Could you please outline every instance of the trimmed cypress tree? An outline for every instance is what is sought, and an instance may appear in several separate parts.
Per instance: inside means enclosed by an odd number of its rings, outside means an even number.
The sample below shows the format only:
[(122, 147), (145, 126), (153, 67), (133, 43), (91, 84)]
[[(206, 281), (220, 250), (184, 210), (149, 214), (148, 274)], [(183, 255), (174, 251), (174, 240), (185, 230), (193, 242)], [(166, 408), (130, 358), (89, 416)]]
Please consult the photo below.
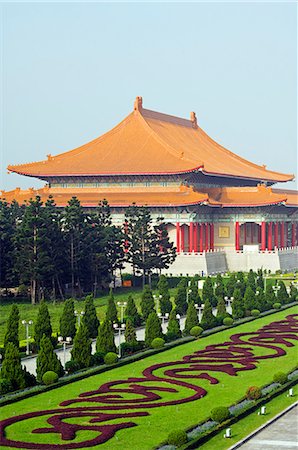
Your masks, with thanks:
[(229, 315), (226, 310), (226, 306), (224, 298), (220, 297), (218, 300), (217, 307), (217, 313), (216, 317), (219, 324), (221, 324), (223, 323), (223, 319)]
[(51, 339), (52, 333), (52, 328), (51, 324), (50, 317), (47, 305), (43, 300), (40, 304), (40, 305), (34, 329), (34, 338), (37, 348), (41, 347), (40, 346), (40, 342), (43, 335), (44, 335)]
[(192, 328), (195, 326), (199, 326), (199, 321), (197, 311), (195, 307), (193, 302), (192, 302), (190, 303), (189, 303), (186, 316), (184, 332), (187, 335), (191, 334), (190, 333), (191, 328)]
[(202, 294), (202, 298), (204, 305), (208, 299), (211, 304), (212, 306), (216, 306), (217, 302), (214, 292), (212, 281), (210, 277), (207, 277), (203, 286)]
[(235, 289), (233, 295), (234, 301), (233, 299), (232, 306), (232, 314), (234, 319), (237, 319), (245, 317), (245, 310), (243, 300), (240, 289)]
[(218, 298), (224, 298), (225, 294), (225, 289), (222, 276), (220, 275), (222, 274), (217, 274), (216, 280), (215, 295)]
[(256, 291), (256, 281), (255, 279), (256, 275), (251, 268), (250, 270), (247, 277), (247, 286), (250, 286), (255, 293)]
[(100, 327), (96, 343), (96, 352), (100, 352), (105, 354), (109, 352), (116, 352), (116, 348), (114, 335), (114, 331), (112, 325), (112, 324), (109, 320), (105, 318)]
[(229, 278), (226, 285), (226, 293), (229, 298), (233, 296), (234, 291), (236, 287), (236, 282), (237, 282), (235, 273), (234, 275), (233, 273)]
[(174, 340), (180, 338), (182, 335), (180, 328), (180, 324), (178, 319), (176, 317), (176, 313), (177, 315), (176, 309), (173, 309), (170, 314), (167, 330), (167, 333), (166, 333), (168, 340)]
[(4, 340), (4, 347), (5, 349), (8, 343), (8, 342), (12, 342), (18, 349), (19, 347), (19, 310), (17, 305), (13, 304), (11, 308), (10, 314), (8, 318)]
[(187, 303), (186, 286), (183, 280), (181, 280), (178, 285), (178, 289), (175, 299), (176, 310), (178, 314), (183, 315), (186, 313), (187, 307)]
[(256, 292), (256, 309), (257, 309), (262, 312), (270, 309), (270, 304), (267, 303), (265, 293), (261, 290)]
[(198, 276), (197, 278), (196, 276), (191, 279), (189, 288), (191, 291), (188, 298), (189, 299), (189, 303), (192, 302), (195, 304), (201, 305), (201, 298), (199, 294), (198, 287)]
[(246, 311), (250, 311), (257, 308), (258, 305), (257, 304), (255, 292), (253, 290), (251, 286), (248, 286), (246, 289), (244, 296), (244, 307)]
[(86, 327), (90, 338), (96, 338), (98, 334), (99, 321), (97, 317), (96, 310), (94, 303), (93, 297), (92, 295), (88, 295), (85, 299), (85, 313), (82, 320), (83, 323)]
[(128, 318), (126, 322), (125, 335), (125, 342), (132, 343), (133, 343), (137, 342), (136, 331), (131, 320), (129, 319)]
[(159, 279), (158, 286), (159, 294), (162, 296), (160, 300), (160, 311), (162, 315), (165, 315), (166, 313), (170, 313), (172, 309), (172, 304), (170, 298), (169, 288), (167, 279), (165, 275), (161, 275)]
[(76, 334), (74, 339), (74, 343), (73, 347), (71, 351), (71, 359), (78, 363), (81, 368), (89, 367), (91, 364), (91, 343), (89, 331), (84, 323), (82, 323), (79, 328)]
[(127, 300), (127, 305), (125, 311), (125, 316), (130, 319), (134, 327), (140, 326), (141, 324), (141, 318), (136, 307), (133, 297), (130, 294)]
[(155, 310), (154, 300), (151, 289), (148, 285), (145, 285), (142, 295), (141, 302), (141, 307), (142, 315), (145, 321), (146, 321), (150, 313), (154, 312)]
[(9, 380), (13, 389), (14, 390), (21, 389), (26, 386), (25, 379), (25, 375), (21, 365), (21, 361), (18, 348), (11, 342), (8, 342), (6, 346), (4, 359), (1, 370), (1, 378)]
[(73, 299), (67, 299), (64, 304), (63, 310), (62, 314), (60, 318), (60, 333), (63, 338), (70, 337), (73, 339), (76, 333), (76, 317), (74, 313), (74, 303)]
[(146, 321), (145, 336), (145, 345), (149, 347), (154, 339), (157, 338), (163, 338), (162, 328), (161, 326), (161, 322), (157, 315), (155, 311), (150, 313)]
[(266, 286), (268, 286), (265, 293), (266, 304), (270, 305), (268, 306), (271, 307), (272, 307), (275, 302), (276, 302), (276, 298), (272, 285)]
[(217, 324), (217, 320), (215, 316), (213, 315), (211, 302), (207, 299), (204, 304), (203, 314), (202, 315), (202, 319), (200, 325), (204, 330), (212, 328), (216, 326)]
[(259, 291), (261, 290), (264, 290), (264, 281), (262, 269), (260, 269), (257, 271), (256, 286)]
[(113, 323), (117, 323), (118, 321), (116, 303), (115, 305), (114, 296), (112, 290), (110, 290), (110, 293), (108, 299), (108, 304), (106, 314), (106, 318), (112, 322)]
[(283, 306), (283, 304), (287, 304), (289, 301), (289, 296), (287, 292), (286, 287), (283, 281), (279, 281), (278, 284), (280, 287), (280, 288), (277, 292), (277, 302), (281, 303)]
[(37, 358), (36, 363), (36, 368), (37, 382), (41, 382), (44, 374), (48, 371), (52, 371), (56, 373), (59, 377), (64, 375), (64, 371), (62, 365), (55, 352), (51, 341), (49, 337), (43, 335), (40, 341), (40, 347)]

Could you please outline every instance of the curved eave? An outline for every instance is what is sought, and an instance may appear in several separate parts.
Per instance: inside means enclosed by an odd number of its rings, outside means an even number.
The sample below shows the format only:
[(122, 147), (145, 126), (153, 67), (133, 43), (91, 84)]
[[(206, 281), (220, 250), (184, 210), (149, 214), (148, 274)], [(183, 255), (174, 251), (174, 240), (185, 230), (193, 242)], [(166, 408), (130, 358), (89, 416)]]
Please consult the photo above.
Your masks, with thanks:
[(281, 205), (286, 203), (286, 199), (282, 199), (284, 200), (279, 200), (275, 202), (263, 202), (259, 203), (255, 202), (249, 203), (242, 203), (244, 204), (238, 203), (220, 203), (216, 204), (216, 203), (209, 202), (209, 206), (214, 207), (228, 208), (228, 207), (232, 208), (243, 207), (264, 207), (277, 205)]
[(241, 179), (259, 181), (264, 181), (272, 183), (293, 181), (292, 180), (296, 177), (295, 176), (294, 174), (289, 174), (287, 179), (280, 179), (264, 178), (266, 177), (260, 178), (250, 177), (237, 175), (237, 176), (230, 174), (226, 174), (213, 172), (209, 172), (204, 169), (199, 169), (204, 175), (209, 176), (215, 176), (225, 178), (230, 178)]

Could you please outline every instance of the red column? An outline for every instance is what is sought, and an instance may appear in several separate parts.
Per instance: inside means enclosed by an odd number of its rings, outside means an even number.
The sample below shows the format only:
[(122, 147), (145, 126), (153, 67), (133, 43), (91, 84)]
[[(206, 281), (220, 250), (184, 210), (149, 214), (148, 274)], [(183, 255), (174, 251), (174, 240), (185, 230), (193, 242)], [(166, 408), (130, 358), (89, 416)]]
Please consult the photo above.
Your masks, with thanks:
[(181, 229), (181, 252), (184, 252), (185, 250), (185, 240), (184, 242), (185, 234), (185, 228), (182, 224)]
[(180, 253), (181, 251), (180, 233), (180, 224), (178, 221), (176, 224), (176, 242), (177, 252)]
[(272, 222), (269, 222), (268, 229), (268, 250), (272, 250)]
[(239, 222), (236, 222), (235, 225), (235, 247), (236, 251), (239, 251), (240, 249), (240, 226)]
[(209, 248), (209, 225), (207, 222), (205, 225), (205, 250), (206, 252)]
[(296, 236), (295, 233), (296, 235), (295, 231), (296, 233), (295, 225), (293, 222), (291, 225), (291, 246), (294, 247), (296, 243)]
[(261, 251), (265, 251), (266, 249), (266, 222), (262, 222), (261, 225)]
[(203, 233), (204, 225), (202, 222), (200, 225), (200, 253), (204, 252), (203, 251)]
[(251, 238), (250, 240), (251, 244), (253, 244), (254, 238), (254, 225), (256, 224), (252, 223), (250, 225)]
[(194, 242), (194, 231), (193, 222), (190, 222), (189, 229), (189, 252), (193, 252)]
[(198, 223), (194, 223), (194, 252), (197, 253), (198, 251)]
[(214, 225), (212, 222), (210, 225), (210, 249), (213, 250), (214, 250)]
[(258, 225), (258, 243), (261, 243), (261, 226)]
[(285, 226), (284, 222), (281, 222), (280, 237), (280, 247), (283, 248), (284, 248), (285, 244)]
[(244, 246), (247, 242), (247, 225), (245, 222), (243, 226), (244, 228)]
[(278, 248), (279, 247), (278, 234), (278, 222), (275, 222), (274, 225), (274, 246)]

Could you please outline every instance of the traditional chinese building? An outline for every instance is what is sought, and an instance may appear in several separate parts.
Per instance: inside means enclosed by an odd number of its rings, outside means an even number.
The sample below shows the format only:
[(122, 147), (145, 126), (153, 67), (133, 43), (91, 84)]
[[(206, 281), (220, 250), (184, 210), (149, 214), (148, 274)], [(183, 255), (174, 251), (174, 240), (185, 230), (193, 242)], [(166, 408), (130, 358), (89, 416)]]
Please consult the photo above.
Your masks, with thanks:
[(65, 206), (72, 196), (77, 196), (85, 208), (97, 207), (99, 201), (106, 198), (111, 206), (114, 223), (123, 225), (125, 209), (133, 203), (150, 207), (153, 219), (163, 215), (168, 225), (168, 231), (177, 248), (178, 258), (167, 272), (178, 274), (212, 273), (218, 271), (265, 268), (272, 270), (291, 270), (298, 267), (298, 217), (297, 212), (298, 200), (297, 191), (274, 189), (273, 184), (291, 181), (295, 176), (272, 171), (243, 159), (217, 143), (199, 127), (195, 113), (191, 112), (189, 120), (145, 109), (141, 97), (137, 97), (132, 112), (114, 128), (96, 139), (76, 149), (55, 156), (47, 155), (47, 160), (8, 167), (9, 171), (46, 181), (45, 188), (24, 190), (18, 188), (9, 192), (2, 191), (1, 198), (10, 201), (14, 200), (23, 203), (38, 194), (44, 201), (51, 194), (59, 207)]

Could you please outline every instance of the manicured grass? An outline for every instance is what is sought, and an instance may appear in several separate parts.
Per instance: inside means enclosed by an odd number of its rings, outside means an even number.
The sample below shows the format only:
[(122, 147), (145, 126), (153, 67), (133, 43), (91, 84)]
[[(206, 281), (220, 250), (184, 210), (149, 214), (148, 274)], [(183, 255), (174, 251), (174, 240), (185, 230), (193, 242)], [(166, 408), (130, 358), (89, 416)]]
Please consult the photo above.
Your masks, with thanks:
[(280, 395), (267, 403), (266, 404), (266, 415), (258, 415), (257, 411), (252, 413), (246, 417), (231, 426), (232, 436), (229, 440), (223, 437), (224, 431), (220, 431), (217, 435), (204, 444), (201, 444), (198, 448), (205, 450), (226, 450), (235, 444), (271, 419), (278, 414), (297, 401), (298, 397), (298, 387), (293, 388), (295, 393), (293, 397), (287, 397), (287, 392)]
[[(121, 288), (123, 289), (116, 290), (114, 294), (115, 301), (126, 301), (129, 295), (132, 295), (138, 308), (140, 309), (140, 304), (142, 292), (142, 288)], [(64, 302), (48, 302), (48, 307), (51, 319), (52, 328), (54, 333), (59, 332), (59, 322), (63, 309)], [(33, 320), (35, 323), (38, 312), (39, 305), (32, 305), (29, 303), (17, 303), (20, 313), (20, 321), (25, 320)], [(0, 304), (0, 346), (3, 345), (4, 337), (6, 330), (6, 325), (8, 317), (10, 313), (12, 303), (7, 303), (3, 304)], [(99, 298), (96, 298), (94, 302), (96, 307), (98, 318), (102, 321), (105, 315), (107, 304), (108, 295), (105, 295)], [(79, 311), (84, 310), (84, 300), (75, 300), (75, 308)], [(25, 328), (20, 322), (19, 330), (19, 336), (20, 340), (25, 340)], [(174, 296), (176, 291), (175, 289), (170, 289), (171, 296)], [(30, 327), (30, 333), (33, 337), (34, 325)], [(120, 309), (119, 311), (119, 318), (120, 316)]]
[[(257, 362), (255, 369), (238, 372), (236, 377), (229, 375), (225, 372), (206, 370), (193, 371), (194, 378), (184, 379), (186, 383), (206, 389), (207, 395), (189, 403), (175, 404), (169, 406), (157, 407), (158, 403), (182, 399), (195, 393), (186, 386), (176, 386), (177, 392), (160, 391), (161, 399), (155, 402), (155, 408), (125, 409), (116, 412), (128, 413), (139, 411), (150, 413), (145, 417), (121, 418), (120, 422), (132, 421), (138, 425), (133, 428), (129, 428), (118, 431), (112, 439), (100, 445), (101, 449), (143, 450), (150, 449), (166, 439), (170, 432), (177, 429), (185, 429), (208, 418), (211, 410), (216, 406), (228, 406), (235, 402), (244, 395), (247, 387), (256, 384), (260, 386), (270, 383), (275, 372), (282, 370), (288, 373), (297, 363), (297, 347), (286, 347), (280, 343), (275, 345), (286, 350), (287, 354), (281, 357), (264, 359)], [(60, 402), (69, 399), (75, 399), (81, 393), (97, 389), (103, 384), (111, 381), (122, 380), (133, 377), (142, 377), (142, 371), (152, 365), (169, 362), (173, 362), (172, 366), (167, 368), (178, 368), (176, 361), (181, 360), (184, 356), (203, 349), (208, 345), (220, 344), (230, 340), (230, 336), (235, 334), (255, 331), (267, 324), (280, 320), (291, 314), (297, 313), (297, 306), (274, 314), (217, 334), (191, 342), (126, 366), (116, 368), (111, 371), (93, 376), (60, 388), (15, 403), (1, 408), (1, 419), (30, 412), (57, 408)], [(92, 431), (79, 431), (74, 441), (61, 441), (59, 435), (52, 434), (30, 434), (31, 429), (48, 426), (43, 415), (39, 415), (33, 419), (18, 422), (8, 427), (7, 432), (7, 437), (12, 439), (40, 443), (63, 444), (67, 447), (67, 442), (81, 442), (88, 433), (88, 439), (95, 437), (96, 433)], [(273, 355), (274, 350), (248, 344), (243, 346), (253, 348), (254, 356)], [(219, 380), (219, 384), (212, 384), (206, 379), (198, 379), (197, 374), (203, 372), (207, 373)], [(172, 383), (155, 381), (146, 382), (146, 386), (174, 387)], [(132, 398), (140, 398), (141, 394), (131, 393), (121, 393), (123, 403)], [(67, 406), (103, 406), (105, 403), (88, 403), (82, 398), (80, 403)], [(164, 368), (160, 367), (152, 373), (157, 376), (170, 380), (171, 376), (166, 376)], [(88, 424), (89, 417), (66, 419), (71, 422)], [(119, 423), (119, 419), (115, 419), (106, 423)], [(188, 368), (189, 362), (178, 366)], [(94, 446), (88, 448), (99, 448)], [(107, 412), (111, 413), (110, 408)]]

